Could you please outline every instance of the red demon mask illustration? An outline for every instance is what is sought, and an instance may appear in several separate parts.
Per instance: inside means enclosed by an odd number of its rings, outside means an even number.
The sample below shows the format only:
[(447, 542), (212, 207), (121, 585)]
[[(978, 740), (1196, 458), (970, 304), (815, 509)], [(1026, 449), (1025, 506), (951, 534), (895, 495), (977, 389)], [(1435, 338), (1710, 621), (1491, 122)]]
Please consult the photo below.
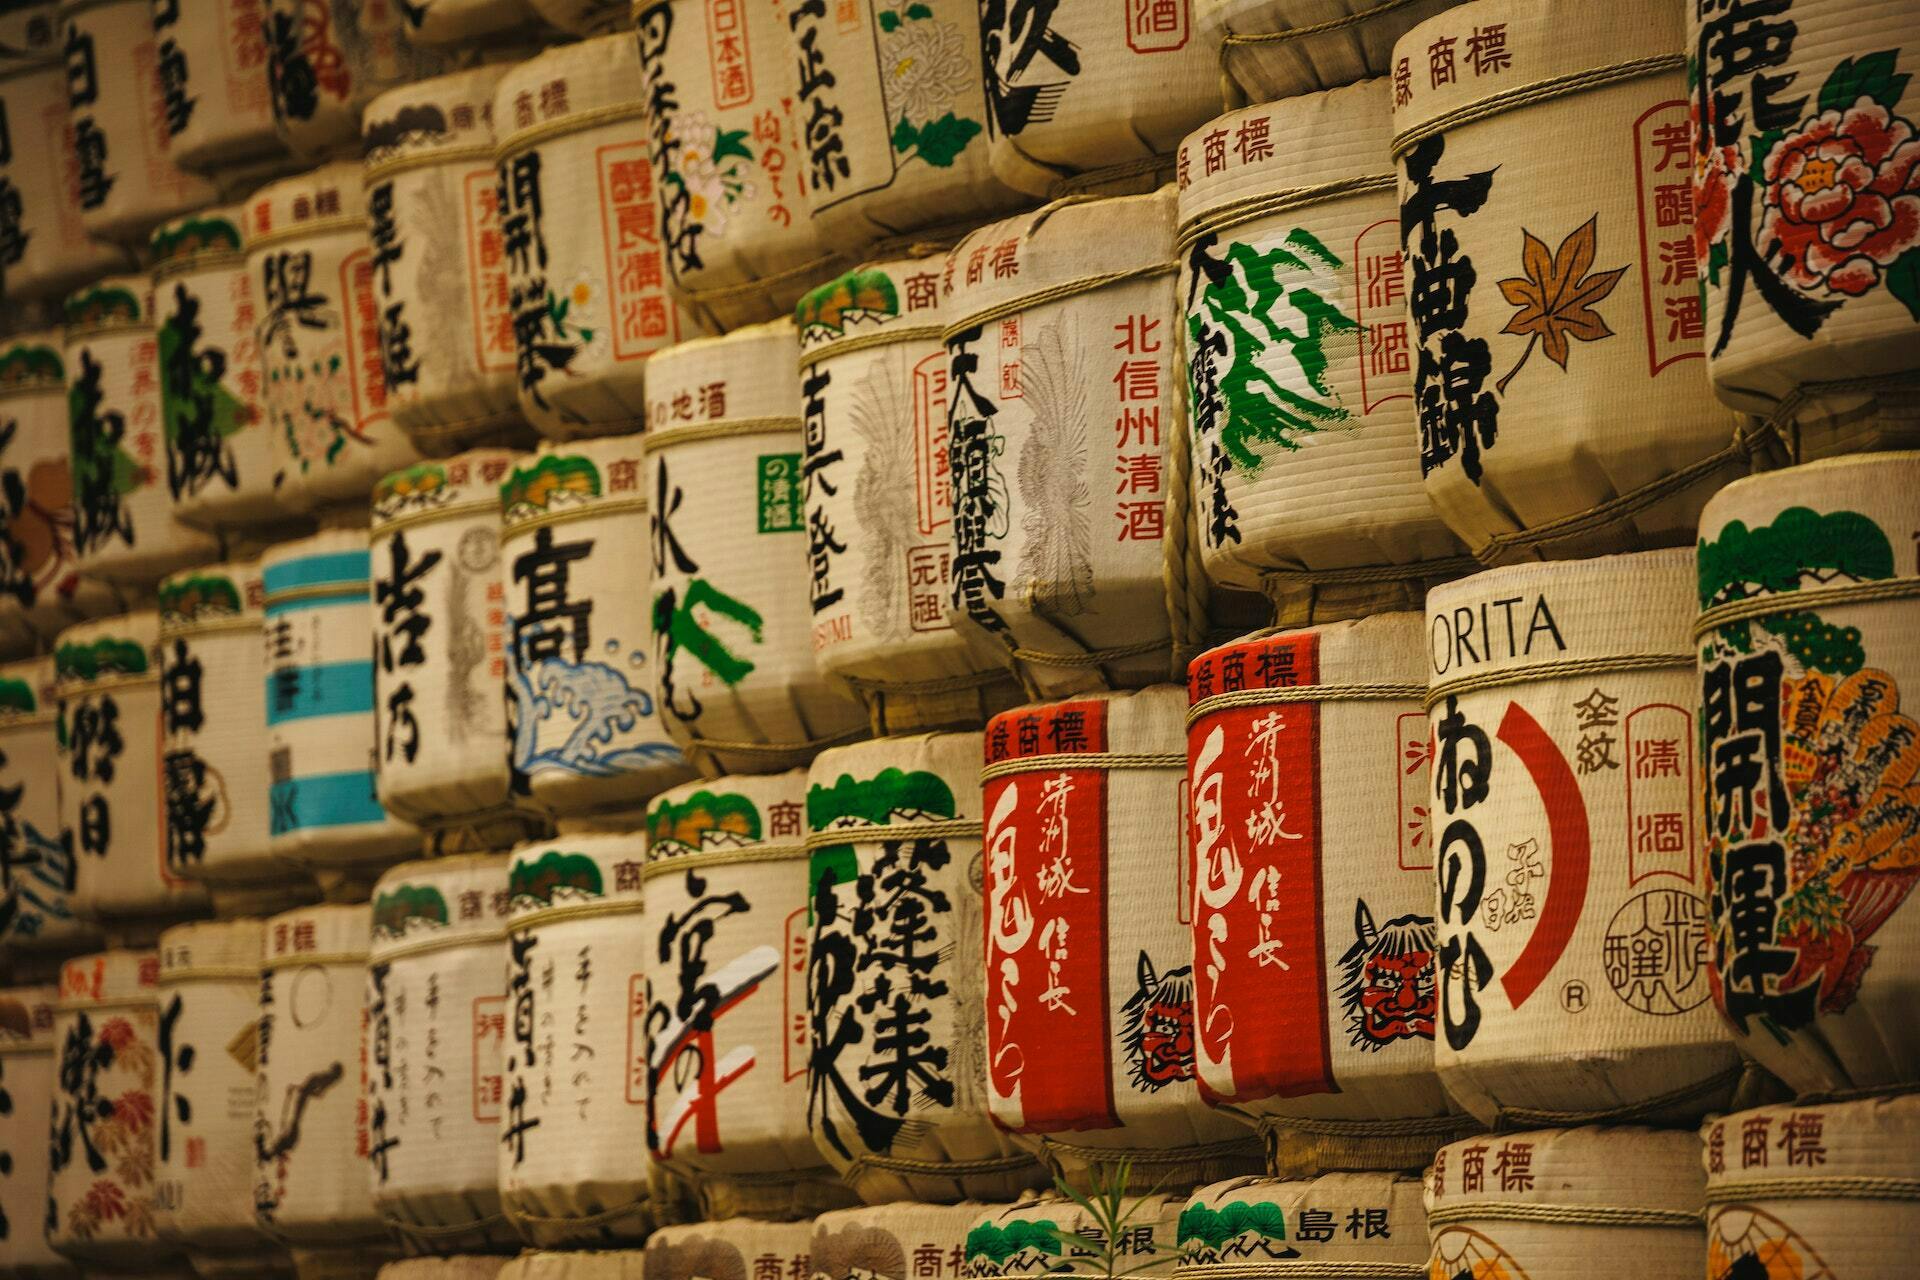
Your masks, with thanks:
[(1343, 976), (1339, 992), (1345, 1004), (1350, 1041), (1355, 1048), (1373, 1052), (1401, 1038), (1433, 1039), (1438, 1004), (1434, 963), (1436, 932), (1432, 917), (1408, 914), (1378, 926), (1364, 901), (1356, 900), (1354, 943), (1342, 957)]

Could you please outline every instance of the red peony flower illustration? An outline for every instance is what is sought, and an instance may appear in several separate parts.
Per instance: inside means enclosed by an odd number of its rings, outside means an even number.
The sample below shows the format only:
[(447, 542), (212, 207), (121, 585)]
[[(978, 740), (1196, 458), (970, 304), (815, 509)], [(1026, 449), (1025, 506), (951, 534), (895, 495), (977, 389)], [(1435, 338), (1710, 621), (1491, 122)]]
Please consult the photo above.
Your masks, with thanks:
[[(1709, 262), (1710, 247), (1728, 236), (1732, 190), (1746, 171), (1744, 156), (1739, 146), (1700, 146), (1702, 136), (1710, 138), (1714, 120), (1711, 94), (1695, 94), (1688, 121), (1695, 141), (1693, 151), (1694, 237), (1697, 260), (1703, 271)], [(1708, 100), (1708, 118), (1702, 122), (1700, 101), (1703, 96)]]
[(1804, 292), (1861, 296), (1881, 284), (1884, 269), (1907, 250), (1920, 246), (1920, 140), (1912, 123), (1864, 95), (1847, 108), (1825, 110), (1783, 137), (1769, 151), (1763, 164), (1764, 206), (1757, 246), (1778, 262), (1783, 279)]

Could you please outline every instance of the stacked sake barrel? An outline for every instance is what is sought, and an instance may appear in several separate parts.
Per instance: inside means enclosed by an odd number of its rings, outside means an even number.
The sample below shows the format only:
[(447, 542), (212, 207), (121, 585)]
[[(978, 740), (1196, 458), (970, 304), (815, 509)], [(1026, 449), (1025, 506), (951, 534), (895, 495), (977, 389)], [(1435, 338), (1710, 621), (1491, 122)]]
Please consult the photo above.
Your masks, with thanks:
[(60, 803), (63, 758), (55, 658), (44, 656), (0, 665), (0, 793), (11, 838), (4, 898), (0, 898), (0, 941), (15, 955), (71, 952), (90, 943), (94, 929), (78, 915), (73, 899), (78, 887), (79, 864), (64, 829)]
[(412, 42), (430, 45), (456, 45), (518, 34), (537, 20), (532, 0), (422, 0), (399, 7), (407, 38)]
[(1457, 4), (1461, 0), (1195, 0), (1200, 42), (1218, 50), (1227, 93), (1241, 102), (1260, 103), (1295, 98), (1373, 77), (1407, 74), (1425, 61), (1394, 47), (1398, 40), (1423, 20)]
[(867, 1276), (888, 1280), (906, 1280), (916, 1274), (946, 1280), (955, 1280), (967, 1273), (968, 1239), (976, 1225), (1009, 1207), (1004, 1205), (966, 1202), (945, 1205), (890, 1204), (824, 1213), (814, 1220), (809, 1247), (814, 1276), (847, 1280)]
[(264, 0), (262, 11), (267, 58), (267, 78), (275, 129), (283, 145), (296, 155), (311, 160), (352, 151), (358, 145), (362, 114), (376, 96), (388, 89), (438, 73), (444, 60), (441, 55), (406, 40), (402, 4), (394, 0)]
[[(284, 147), (276, 133), (268, 63), (267, 25), (261, 0), (208, 0), (200, 4), (155, 4), (152, 17), (164, 92), (162, 113), (171, 159), (183, 168), (195, 172), (226, 171), (221, 181), (236, 170), (246, 174), (286, 163)], [(275, 40), (300, 40), (297, 26), (276, 23), (270, 31)]]
[(69, 1263), (52, 1249), (47, 1214), (51, 1149), (48, 1126), (58, 1079), (55, 1032), (57, 987), (0, 987), (0, 1100), (0, 1170), (0, 1221), (7, 1222), (8, 1269), (23, 1276), (68, 1279), (76, 1274)]
[(812, 1222), (769, 1222), (738, 1217), (658, 1229), (647, 1241), (643, 1267), (644, 1280), (699, 1280), (703, 1277), (766, 1274), (776, 1265), (788, 1276), (804, 1273), (813, 1276), (811, 1246)]
[(1143, 1272), (1170, 1273), (1179, 1247), (1180, 1223), (1189, 1203), (1186, 1195), (1126, 1197), (1094, 1207), (1056, 1194), (1027, 1198), (989, 1213), (967, 1232), (964, 1275), (1013, 1278), (1073, 1272), (1117, 1276)]
[(1310, 1179), (1284, 1182), (1244, 1177), (1200, 1188), (1179, 1218), (1178, 1253), (1171, 1270), (1181, 1280), (1216, 1280), (1245, 1275), (1251, 1267), (1284, 1275), (1297, 1268), (1301, 1274), (1418, 1277), (1428, 1274), (1422, 1262), (1427, 1252), (1419, 1180), (1387, 1173), (1329, 1173)]

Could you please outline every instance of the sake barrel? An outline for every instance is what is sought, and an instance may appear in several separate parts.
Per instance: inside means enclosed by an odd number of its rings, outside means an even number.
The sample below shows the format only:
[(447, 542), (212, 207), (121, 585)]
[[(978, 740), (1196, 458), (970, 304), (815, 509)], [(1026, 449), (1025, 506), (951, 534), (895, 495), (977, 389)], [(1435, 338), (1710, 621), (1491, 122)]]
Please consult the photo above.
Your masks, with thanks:
[[(7, 54), (0, 58), (0, 113), (4, 114), (10, 136), (19, 136), (23, 145), (0, 149), (0, 252), (0, 292), (8, 302), (57, 297), (102, 273), (128, 268), (132, 261), (124, 248), (90, 238), (81, 218), (81, 166), (74, 128), (68, 116), (68, 81), (54, 3), (50, 1), (7, 16)], [(90, 153), (99, 140), (89, 134)]]
[(218, 527), (272, 524), (287, 518), (276, 489), (271, 430), (264, 404), (260, 352), (256, 337), (260, 303), (243, 248), (240, 206), (205, 210), (164, 224), (152, 234), (153, 286), (162, 412), (167, 452), (169, 490), (176, 512), (193, 523)]
[(292, 1248), (290, 1252), (295, 1280), (376, 1280), (382, 1270), (398, 1258), (398, 1250), (387, 1246), (362, 1246), (351, 1249), (318, 1249)]
[(381, 1241), (387, 1237), (364, 1164), (371, 1153), (369, 1118), (364, 1106), (368, 1085), (367, 1019), (364, 1001), (372, 913), (369, 905), (320, 904), (277, 915), (266, 921), (265, 971), (261, 983), (255, 1110), (255, 1205), (257, 1221), (272, 1235), (290, 1244), (340, 1246), (349, 1241)]
[(389, 474), (375, 489), (371, 536), (376, 614), (374, 683), (380, 803), (398, 817), (428, 828), (453, 824), (485, 829), (504, 824), (509, 842), (520, 824), (511, 805), (505, 703), (505, 597), (499, 548), (500, 486), (517, 455), (503, 450), (481, 450)]
[(513, 469), (502, 485), (502, 573), (507, 592), (507, 674), (511, 766), (536, 802), (564, 815), (641, 810), (647, 798), (693, 774), (656, 711), (650, 662), (651, 595), (645, 588), (646, 559), (635, 550), (648, 541), (648, 505), (641, 483), (641, 437), (618, 438), (550, 447)]
[(815, 1219), (809, 1244), (813, 1280), (904, 1280), (913, 1275), (925, 1280), (956, 1280), (965, 1273), (968, 1235), (973, 1226), (1000, 1207), (971, 1201), (953, 1204), (895, 1203), (823, 1213)]
[(1903, 706), (1902, 687), (1920, 688), (1912, 599), (1920, 585), (1915, 546), (1920, 514), (1912, 483), (1920, 474), (1920, 454), (1902, 453), (1814, 463), (1739, 482), (1715, 496), (1702, 516), (1698, 557), (1698, 694), (1701, 755), (1698, 810), (1706, 817), (1707, 980), (1742, 1049), (1801, 1093), (1920, 1084), (1920, 905), (1904, 906), (1920, 875), (1920, 745), (1911, 702)]
[[(300, 510), (331, 503), (364, 503), (375, 482), (387, 473), (418, 460), (419, 454), (394, 422), (382, 360), (381, 313), (360, 166), (341, 162), (265, 187), (245, 205), (244, 230), (249, 268), (260, 283), (258, 342), (278, 490), (284, 504)], [(269, 22), (278, 21), (280, 0), (272, 0)]]
[(445, 62), (439, 53), (413, 44), (404, 37), (403, 0), (263, 0), (269, 93), (276, 130), (283, 144), (297, 155), (314, 158), (355, 148), (363, 112), (375, 96), (390, 88), (439, 73)]
[(264, 0), (155, 0), (152, 15), (168, 149), (175, 163), (189, 170), (204, 171), (277, 161), (285, 151), (276, 133), (267, 70)]
[(1433, 1075), (1437, 1006), (1433, 839), (1426, 821), (1431, 756), (1421, 700), (1421, 615), (1385, 613), (1301, 630), (1259, 634), (1203, 653), (1189, 665), (1185, 840), (1194, 853), (1179, 882), (1191, 924), (1194, 1054), (1202, 1095), (1260, 1126), (1274, 1171), (1306, 1177), (1326, 1169), (1417, 1169), (1441, 1143), (1470, 1130)]
[(948, 611), (957, 631), (1013, 669), (1042, 698), (1106, 687), (1135, 687), (1167, 679), (1171, 644), (1162, 548), (1167, 500), (1166, 443), (1159, 424), (1175, 414), (1173, 191), (1149, 195), (1092, 201), (1072, 199), (973, 232), (951, 251), (943, 278), (943, 316), (950, 374), (947, 415), (953, 587)]
[(644, 1253), (640, 1250), (621, 1250), (552, 1252), (528, 1249), (507, 1263), (499, 1273), (499, 1280), (644, 1280)]
[(1490, 34), (1475, 30), (1463, 44), (1444, 46), (1445, 60), (1432, 64), (1415, 49), (1395, 50), (1396, 42), (1423, 20), (1458, 4), (1461, 0), (1194, 0), (1200, 42), (1218, 50), (1226, 91), (1239, 102), (1269, 103), (1392, 73), (1398, 81), (1419, 72), (1428, 76), (1452, 73), (1457, 60), (1460, 74), (1498, 75), (1510, 65), (1502, 26), (1495, 25)]
[(330, 867), (396, 862), (419, 848), (419, 831), (385, 812), (377, 796), (376, 770), (379, 748), (371, 638), (374, 633), (367, 536), (357, 529), (336, 529), (272, 547), (260, 560), (265, 597), (266, 728), (271, 810), (269, 848), (275, 856)]
[[(1005, 1198), (1048, 1181), (1042, 1168), (994, 1124), (986, 1091), (987, 1054), (979, 1033), (986, 1016), (985, 969), (973, 960), (972, 939), (984, 937), (979, 769), (983, 739), (979, 733), (946, 733), (887, 738), (823, 751), (809, 767), (807, 805), (810, 858), (806, 962), (809, 1122), (817, 1148), (868, 1205), (901, 1200), (951, 1201), (983, 1195)], [(816, 1235), (816, 1273), (823, 1269)]]
[(808, 184), (816, 231), (822, 243), (847, 253), (878, 239), (940, 227), (971, 227), (1022, 204), (1025, 198), (995, 175), (989, 156), (989, 119), (981, 40), (981, 8), (963, 0), (935, 0), (901, 9), (871, 0), (829, 5), (825, 0), (796, 0), (785, 7), (790, 54), (798, 61), (795, 113), (802, 123)]
[(785, 30), (791, 4), (724, 6), (716, 12), (689, 0), (635, 4), (642, 83), (649, 106), (648, 132), (664, 259), (674, 298), (715, 334), (789, 313), (806, 290), (848, 265), (820, 240), (811, 220), (802, 118), (795, 109), (797, 81)]
[[(1159, 1186), (1189, 1186), (1262, 1169), (1259, 1143), (1243, 1124), (1203, 1102), (1194, 1060), (1194, 979), (1187, 904), (1169, 890), (1185, 881), (1183, 724), (1188, 700), (1179, 686), (1161, 685), (1130, 694), (1102, 695), (1004, 712), (987, 724), (983, 770), (987, 1097), (994, 1123), (1018, 1135), (1071, 1186), (1145, 1192)], [(1135, 1187), (1119, 1183), (1123, 1165)]]
[(809, 1130), (806, 1045), (789, 1022), (804, 1005), (803, 972), (788, 961), (805, 957), (807, 882), (805, 831), (806, 772), (798, 769), (775, 775), (721, 778), (678, 786), (656, 798), (647, 815), (644, 909), (641, 921), (649, 988), (646, 1010), (650, 1148), (663, 1168), (693, 1185), (705, 1217), (791, 1218), (854, 1203), (814, 1146)]
[[(74, 137), (82, 224), (89, 236), (131, 246), (143, 245), (151, 229), (165, 219), (212, 202), (217, 192), (210, 182), (181, 168), (169, 150), (170, 116), (184, 101), (177, 89), (169, 91), (148, 0), (61, 0), (57, 13), (66, 59), (69, 118)], [(22, 130), (29, 146), (34, 134)]]
[(1321, 622), (1420, 605), (1426, 583), (1471, 566), (1459, 541), (1436, 513), (1422, 486), (1405, 301), (1405, 269), (1389, 159), (1390, 89), (1383, 78), (1229, 113), (1187, 137), (1180, 149), (1179, 237), (1185, 373), (1190, 398), (1191, 487), (1201, 566), (1207, 579), (1231, 587), (1259, 586), (1273, 599), (1281, 625)]
[(844, 681), (864, 701), (876, 733), (983, 724), (990, 714), (1022, 702), (1021, 691), (996, 659), (971, 652), (946, 615), (953, 579), (948, 533), (953, 516), (948, 466), (947, 356), (941, 341), (940, 255), (868, 263), (808, 293), (795, 310), (801, 343), (802, 471), (814, 653), (822, 671)]
[(536, 22), (530, 0), (418, 0), (399, 7), (407, 38), (414, 43), (434, 45), (458, 44), (483, 38), (507, 35)]
[(380, 1268), (378, 1280), (494, 1280), (508, 1263), (505, 1257), (480, 1255), (451, 1255), (453, 1256), (408, 1258), (388, 1263)]
[(797, 349), (794, 324), (786, 319), (668, 348), (655, 357), (649, 381), (646, 494), (650, 495), (655, 695), (665, 729), (706, 774), (771, 771), (807, 763), (821, 747), (865, 735), (863, 710), (843, 684), (822, 673), (814, 658), (810, 600), (795, 589), (808, 561), (800, 385), (793, 372)]
[(72, 518), (73, 539), (82, 573), (144, 589), (168, 572), (217, 557), (218, 539), (180, 523), (172, 506), (169, 480), (171, 460), (162, 408), (160, 347), (151, 286), (145, 276), (110, 277), (65, 299), (64, 351), (73, 491)]
[(254, 1219), (254, 1098), (265, 927), (258, 919), (178, 925), (160, 935), (158, 997), (162, 1081), (171, 1090), (170, 1108), (158, 1116), (159, 1153), (154, 1196), (164, 1234), (216, 1269), (271, 1265), (277, 1248)]
[(1692, 244), (1682, 223), (1671, 248), (1692, 254), (1706, 297), (1704, 338), (1714, 390), (1725, 404), (1786, 426), (1801, 455), (1920, 443), (1912, 347), (1920, 317), (1920, 284), (1913, 276), (1920, 240), (1920, 188), (1911, 143), (1920, 109), (1920, 90), (1908, 92), (1913, 58), (1901, 58), (1912, 10), (1897, 1), (1802, 3), (1776, 13), (1713, 0), (1689, 8)]
[[(1684, 249), (1689, 218), (1683, 16), (1675, 6), (1650, 0), (1564, 11), (1505, 0), (1475, 0), (1430, 18), (1400, 39), (1393, 55), (1426, 68), (1395, 80), (1394, 136), (1422, 473), (1435, 510), (1482, 561), (1571, 558), (1686, 543), (1708, 494), (1748, 468), (1755, 443), (1739, 417), (1716, 402), (1704, 377), (1703, 319), (1696, 265)], [(1472, 59), (1474, 33), (1501, 32), (1500, 67)]]
[(509, 297), (493, 150), (493, 94), (508, 66), (496, 63), (391, 90), (369, 105), (365, 121), (367, 226), (373, 249), (384, 366), (394, 420), (422, 452), (437, 456), (486, 441), (529, 434), (517, 405), (515, 320)]
[(0, 489), (6, 496), (0, 503), (0, 588), (33, 633), (47, 637), (83, 618), (111, 612), (118, 606), (118, 593), (103, 583), (80, 576), (75, 542), (74, 493), (61, 332), (26, 333), (0, 345), (0, 410), (12, 427), (0, 432)]
[[(1114, 1207), (1096, 1213), (1057, 1193), (1023, 1198), (1010, 1206), (994, 1208), (967, 1231), (965, 1276), (1003, 1278), (1071, 1274), (1117, 1277), (1138, 1274), (1168, 1275), (1173, 1270), (1178, 1248), (1178, 1221), (1188, 1201), (1184, 1195), (1123, 1196)], [(1117, 1222), (1122, 1226), (1118, 1232), (1108, 1230)]]
[(1148, 191), (1173, 176), (1180, 138), (1222, 111), (1218, 42), (1194, 33), (1191, 0), (1130, 5), (1117, 15), (1093, 0), (1065, 0), (1041, 17), (1013, 0), (989, 0), (979, 9), (984, 78), (991, 123), (989, 157), (994, 176), (1010, 187), (1041, 197), (1061, 190)]
[(1910, 1270), (1916, 1191), (1920, 1186), (1920, 1102), (1909, 1094), (1852, 1101), (1771, 1107), (1736, 1113), (1705, 1125), (1707, 1277), (1720, 1280), (1746, 1275), (1856, 1276), (1872, 1280), (1892, 1280)]
[(629, 12), (631, 0), (526, 0), (529, 5), (543, 21), (572, 35), (585, 36), (600, 34), (631, 25)]
[(51, 1110), (51, 1175), (45, 1212), (49, 1244), (62, 1255), (90, 1265), (141, 1269), (170, 1260), (177, 1250), (160, 1239), (154, 1183), (162, 1118), (173, 1110), (178, 1083), (167, 1069), (158, 1009), (158, 956), (152, 951), (113, 950), (67, 960), (62, 969), (52, 1037), (60, 1055)]
[[(521, 844), (512, 853), (504, 983), (506, 1023), (498, 1145), (500, 1195), (507, 1216), (533, 1247), (572, 1247), (641, 1242), (658, 1223), (680, 1220), (678, 1201), (650, 1156), (646, 1011), (652, 944), (641, 923), (645, 834), (571, 831), (550, 840)], [(577, 1061), (556, 1057), (578, 1042), (592, 1051)], [(569, 1028), (564, 1051), (549, 1029)]]
[(1424, 1178), (1430, 1249), (1427, 1275), (1452, 1277), (1500, 1275), (1518, 1280), (1563, 1274), (1580, 1259), (1608, 1256), (1632, 1259), (1633, 1274), (1652, 1280), (1688, 1280), (1701, 1274), (1704, 1251), (1700, 1217), (1704, 1190), (1696, 1135), (1631, 1127), (1587, 1127), (1485, 1136), (1453, 1144), (1439, 1151)]
[(1198, 1188), (1178, 1221), (1179, 1253), (1172, 1273), (1184, 1280), (1201, 1280), (1246, 1275), (1250, 1266), (1276, 1276), (1361, 1275), (1389, 1280), (1416, 1280), (1429, 1274), (1423, 1265), (1427, 1244), (1419, 1180), (1385, 1173), (1330, 1173), (1310, 1180), (1278, 1181), (1247, 1177)]
[(0, 1169), (0, 1220), (6, 1224), (7, 1275), (25, 1280), (68, 1280), (76, 1274), (71, 1264), (50, 1247), (47, 1224), (50, 1150), (47, 1123), (55, 1096), (57, 1069), (54, 1032), (57, 986), (0, 988), (0, 1099)]
[(509, 71), (499, 84), (493, 108), (498, 170), (498, 215), (514, 324), (519, 401), (526, 418), (542, 435), (557, 439), (636, 432), (643, 422), (647, 357), (695, 330), (667, 294), (637, 48), (633, 36), (619, 33), (555, 47)]
[(512, 1246), (517, 1239), (501, 1213), (497, 1174), (506, 996), (502, 995), (503, 931), (508, 905), (506, 856), (455, 855), (396, 867), (382, 876), (373, 893), (372, 939), (367, 970), (369, 1163), (375, 1200), (392, 1230), (414, 1250), (425, 1252)]
[(49, 655), (0, 665), (0, 870), (0, 941), (17, 951), (68, 950), (85, 942), (93, 929), (76, 916), (72, 898), (77, 888), (78, 866), (74, 849), (65, 838), (60, 806), (61, 763), (55, 659)]
[(78, 915), (103, 919), (189, 917), (207, 911), (207, 889), (188, 875), (189, 865), (175, 859), (166, 834), (161, 755), (162, 719), (180, 708), (182, 690), (161, 680), (158, 613), (147, 610), (81, 624), (61, 633), (55, 644), (55, 669), (63, 773), (59, 787), (62, 839), (71, 841), (78, 865), (71, 902)]
[(1689, 1119), (1725, 1105), (1740, 1062), (1711, 1005), (1706, 870), (1695, 800), (1701, 771), (1688, 634), (1694, 556), (1677, 549), (1561, 564), (1511, 566), (1433, 589), (1427, 605), (1431, 798), (1422, 824), (1438, 882), (1439, 1076), (1461, 1105), (1487, 1124), (1572, 1124), (1579, 1118)]
[(812, 1221), (778, 1222), (732, 1217), (722, 1220), (663, 1227), (648, 1238), (642, 1273), (645, 1280), (746, 1280), (751, 1275), (770, 1277), (774, 1275), (809, 1277)]

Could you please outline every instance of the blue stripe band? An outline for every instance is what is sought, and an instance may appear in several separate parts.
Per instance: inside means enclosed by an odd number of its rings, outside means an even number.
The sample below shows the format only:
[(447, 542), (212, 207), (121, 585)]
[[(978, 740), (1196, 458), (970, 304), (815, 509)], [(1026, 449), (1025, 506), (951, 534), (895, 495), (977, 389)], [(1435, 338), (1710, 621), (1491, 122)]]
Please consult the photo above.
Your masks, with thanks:
[(293, 559), (266, 567), (263, 572), (263, 585), (267, 597), (290, 589), (330, 585), (366, 587), (370, 577), (370, 552), (362, 550), (331, 553)]
[(369, 714), (374, 710), (374, 664), (370, 660), (295, 667), (271, 673), (265, 678), (266, 723), (271, 726), (322, 716)]
[(282, 835), (297, 831), (383, 823), (387, 818), (375, 795), (375, 774), (370, 770), (310, 776), (270, 784), (271, 835)]

